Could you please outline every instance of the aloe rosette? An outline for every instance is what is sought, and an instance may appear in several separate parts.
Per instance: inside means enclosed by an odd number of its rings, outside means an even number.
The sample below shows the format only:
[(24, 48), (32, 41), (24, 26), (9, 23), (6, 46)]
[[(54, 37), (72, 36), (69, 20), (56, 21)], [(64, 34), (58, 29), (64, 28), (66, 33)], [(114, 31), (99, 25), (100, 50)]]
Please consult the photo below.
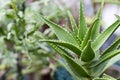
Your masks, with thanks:
[[(60, 26), (49, 20), (41, 15), (40, 16), (40, 17), (49, 27), (53, 29), (55, 33), (58, 38), (58, 40), (47, 40), (49, 39), (39, 40), (42, 41), (48, 42), (50, 46), (58, 52), (65, 61), (66, 62), (62, 62), (62, 63), (68, 70), (71, 74), (75, 80), (118, 80), (113, 78), (112, 77), (105, 74), (103, 74), (105, 70), (113, 64), (120, 59), (120, 51), (119, 47), (120, 39), (119, 35), (118, 37), (105, 51), (101, 52), (100, 49), (102, 46), (116, 30), (119, 26), (120, 25), (120, 21), (119, 16), (117, 16), (118, 18), (114, 23), (105, 30), (102, 32), (100, 32), (101, 20), (101, 16), (104, 3), (104, 0), (102, 0), (101, 6), (93, 22), (90, 27), (87, 27), (87, 25), (85, 19), (82, 0), (80, 0), (80, 14), (78, 22), (79, 22), (78, 27), (73, 17), (69, 11), (68, 10), (68, 15), (71, 22), (72, 28), (71, 30), (68, 30)], [(76, 57), (73, 56), (76, 55)]]

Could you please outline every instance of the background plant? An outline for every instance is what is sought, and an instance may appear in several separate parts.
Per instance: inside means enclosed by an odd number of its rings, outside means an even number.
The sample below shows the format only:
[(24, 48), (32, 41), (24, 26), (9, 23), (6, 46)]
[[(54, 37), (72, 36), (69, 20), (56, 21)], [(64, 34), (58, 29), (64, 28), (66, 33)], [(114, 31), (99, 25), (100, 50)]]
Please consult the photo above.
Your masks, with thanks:
[[(119, 0), (114, 1), (112, 0), (105, 0), (105, 3), (109, 3), (116, 4), (120, 5), (120, 4)], [(94, 2), (101, 2), (101, 0), (94, 0)]]
[(97, 14), (95, 19), (90, 27), (87, 27), (84, 16), (83, 5), (82, 0), (80, 0), (80, 14), (78, 27), (76, 24), (74, 19), (70, 13), (68, 12), (69, 17), (72, 25), (72, 30), (68, 29), (65, 29), (58, 25), (52, 22), (46, 18), (41, 15), (40, 16), (41, 19), (53, 29), (55, 33), (58, 38), (58, 40), (48, 40), (50, 39), (41, 40), (39, 41), (44, 41), (48, 42), (50, 46), (54, 48), (62, 57), (66, 61), (60, 62), (66, 67), (76, 80), (117, 80), (103, 73), (108, 67), (114, 63), (119, 60), (120, 54), (119, 56), (120, 51), (118, 46), (119, 46), (120, 37), (117, 38), (105, 51), (101, 52), (100, 53), (100, 49), (102, 46), (106, 41), (114, 32), (119, 26), (120, 24), (119, 16), (117, 16), (118, 20), (117, 20), (109, 27), (105, 30), (106, 31), (100, 32), (101, 13), (102, 11), (104, 0), (103, 1), (101, 5), (101, 7)]
[[(1, 3), (0, 12), (1, 16), (0, 17), (0, 23), (1, 21), (0, 28), (0, 46), (2, 57), (1, 56), (1, 61), (0, 70), (2, 70), (7, 69), (5, 75), (9, 77), (14, 76), (11, 78), (15, 78), (14, 74), (14, 72), (16, 76), (16, 72), (20, 67), (20, 75), (22, 72), (22, 77), (27, 74), (31, 73), (32, 72), (36, 72), (36, 74), (44, 68), (48, 67), (49, 66), (48, 57), (50, 58), (54, 53), (54, 51), (45, 43), (44, 42), (40, 43), (38, 40), (43, 37), (42, 36), (42, 35), (47, 36), (45, 37), (50, 38), (54, 37), (53, 33), (51, 29), (45, 29), (42, 34), (41, 32), (40, 32), (42, 28), (40, 27), (44, 26), (44, 22), (43, 24), (38, 18), (34, 17), (32, 10), (34, 10), (37, 12), (35, 13), (40, 13), (48, 16), (50, 18), (48, 19), (59, 21), (58, 18), (59, 17), (64, 17), (63, 14), (65, 13), (62, 13), (58, 14), (60, 10), (57, 6), (58, 5), (52, 5), (55, 4), (51, 1), (47, 0), (35, 1), (29, 4), (24, 0), (11, 0), (5, 2), (3, 3), (5, 4)], [(17, 67), (18, 63), (19, 62), (20, 62), (20, 66)], [(52, 9), (48, 9), (51, 5)], [(51, 15), (51, 11), (55, 11), (52, 13)], [(19, 60), (21, 61), (16, 61)], [(45, 9), (43, 9), (44, 7)], [(18, 78), (16, 79), (18, 80)]]

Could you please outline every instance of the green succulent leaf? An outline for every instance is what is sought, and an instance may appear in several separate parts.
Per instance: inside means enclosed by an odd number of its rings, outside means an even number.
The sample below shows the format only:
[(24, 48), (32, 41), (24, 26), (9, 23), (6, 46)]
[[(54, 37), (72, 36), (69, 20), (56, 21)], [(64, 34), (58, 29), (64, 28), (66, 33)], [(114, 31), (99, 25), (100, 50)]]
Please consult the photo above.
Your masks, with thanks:
[(70, 67), (70, 68), (76, 76), (78, 76), (81, 80), (81, 77), (90, 77), (86, 70), (79, 64), (74, 60), (70, 57), (64, 53), (63, 52), (59, 47), (54, 44), (50, 43), (51, 46), (64, 58), (68, 67)]
[(100, 29), (101, 17), (103, 7), (104, 3), (104, 0), (102, 0), (101, 6), (99, 11), (96, 17), (98, 19), (95, 23), (92, 29), (91, 36), (91, 40), (94, 41), (99, 34), (100, 33)]
[(74, 57), (63, 48), (56, 45), (52, 43), (49, 43), (50, 47), (51, 45), (53, 49), (54, 49), (63, 57), (62, 53), (63, 54), (65, 54), (70, 57), (72, 58)]
[(64, 63), (64, 62), (57, 59), (56, 61), (57, 61), (65, 67), (68, 72), (69, 70), (69, 72), (73, 78), (73, 80), (81, 80), (81, 78), (79, 77), (76, 76), (78, 75), (75, 75), (68, 65)]
[(50, 21), (41, 15), (42, 20), (55, 31), (55, 33), (60, 40), (63, 41), (71, 43), (78, 46), (78, 44), (74, 37), (68, 32), (66, 31), (60, 26)]
[(102, 75), (103, 72), (112, 65), (116, 62), (120, 60), (120, 54), (117, 55), (113, 57), (109, 60), (102, 63), (96, 66), (95, 66), (99, 61), (94, 64), (93, 63), (94, 67), (91, 68), (92, 72), (91, 70), (92, 73), (92, 76), (98, 76)]
[(111, 79), (101, 78), (97, 78), (95, 79), (92, 80), (109, 80)]
[[(114, 0), (116, 1), (110, 0), (105, 0), (105, 3), (113, 4), (120, 5), (120, 4), (119, 0)], [(101, 3), (101, 0), (92, 0), (96, 3)]]
[[(43, 41), (51, 43), (58, 45), (59, 45), (66, 48), (70, 50), (79, 56), (81, 55), (81, 50), (77, 47), (76, 46), (71, 44), (71, 43), (61, 41), (49, 40), (43, 40)], [(42, 41), (42, 40), (41, 39), (41, 41)]]
[(103, 74), (102, 78), (105, 78), (111, 80), (116, 80), (116, 79), (106, 74)]
[(85, 49), (84, 48), (87, 44), (90, 39), (91, 35), (92, 37), (91, 31), (92, 33), (92, 29), (96, 23), (97, 21), (98, 23), (99, 19), (96, 19), (91, 26), (87, 32), (84, 39), (83, 40), (82, 44), (81, 45), (81, 49)]
[(116, 50), (119, 45), (120, 41), (120, 37), (119, 37), (115, 40), (117, 41), (113, 41), (115, 42), (102, 53), (101, 57), (114, 50)]
[(71, 11), (68, 11), (68, 15), (70, 19), (70, 20), (72, 26), (73, 32), (76, 36), (78, 33), (78, 29), (74, 18), (70, 12)]
[(115, 15), (118, 20), (120, 20), (120, 16), (116, 14)]
[(72, 58), (71, 55), (70, 55), (67, 53), (60, 47), (52, 43), (49, 43), (49, 44), (53, 49), (57, 51), (59, 55), (63, 57), (63, 54), (65, 54)]
[(120, 54), (120, 50), (115, 50), (111, 52), (110, 52), (102, 57), (101, 57), (96, 66), (100, 65), (105, 62), (109, 60), (115, 56), (119, 54)]
[(96, 38), (94, 42), (92, 43), (92, 47), (94, 50), (95, 51), (99, 50), (99, 49), (105, 42), (115, 31), (119, 26), (120, 22), (118, 19), (117, 21), (116, 21), (108, 28)]
[(88, 62), (94, 59), (95, 55), (95, 54), (91, 46), (91, 41), (89, 41), (87, 45), (83, 51), (81, 56), (81, 60), (85, 62)]
[(68, 53), (70, 52), (68, 51), (62, 47), (57, 46), (60, 50), (61, 48), (62, 53), (63, 51), (65, 55), (66, 53), (69, 57), (74, 58), (72, 54)]
[(116, 79), (108, 75), (104, 74), (103, 74), (102, 78), (97, 78), (92, 80), (116, 80)]
[(87, 25), (85, 19), (83, 7), (83, 3), (82, 0), (80, 0), (80, 13), (79, 20), (79, 24), (78, 28), (79, 26), (78, 37), (81, 39), (79, 40), (83, 40), (84, 37), (87, 31)]
[(74, 74), (75, 74), (79, 77), (89, 77), (89, 76), (86, 70), (74, 60), (66, 55), (64, 55), (64, 59), (65, 59), (69, 67), (70, 67)]

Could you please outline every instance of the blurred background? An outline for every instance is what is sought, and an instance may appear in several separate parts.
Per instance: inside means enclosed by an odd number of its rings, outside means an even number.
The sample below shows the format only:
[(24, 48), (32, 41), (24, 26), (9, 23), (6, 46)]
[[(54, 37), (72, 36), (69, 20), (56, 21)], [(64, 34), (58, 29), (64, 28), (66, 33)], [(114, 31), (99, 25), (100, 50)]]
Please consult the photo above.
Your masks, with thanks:
[[(66, 69), (64, 68), (60, 62), (62, 59), (49, 45), (44, 42), (41, 42), (38, 40), (44, 37), (50, 39), (56, 39), (56, 37), (53, 31), (45, 24), (41, 21), (39, 17), (38, 17), (34, 14), (41, 14), (48, 17), (50, 20), (64, 27), (70, 28), (69, 19), (67, 15), (67, 10), (71, 11), (77, 23), (78, 18), (79, 14), (79, 0), (0, 0), (0, 80), (73, 80), (73, 79)], [(102, 18), (102, 22), (101, 31), (103, 31), (116, 20), (115, 14), (120, 15), (120, 0), (105, 0), (105, 4), (103, 9)], [(91, 24), (100, 6), (100, 4), (101, 0), (83, 0), (84, 2), (84, 9), (88, 26)], [(106, 73), (116, 78), (120, 78), (120, 61), (116, 63), (107, 70)], [(105, 43), (101, 49), (101, 51), (104, 51), (114, 40), (120, 33), (120, 29), (118, 29), (110, 39)]]

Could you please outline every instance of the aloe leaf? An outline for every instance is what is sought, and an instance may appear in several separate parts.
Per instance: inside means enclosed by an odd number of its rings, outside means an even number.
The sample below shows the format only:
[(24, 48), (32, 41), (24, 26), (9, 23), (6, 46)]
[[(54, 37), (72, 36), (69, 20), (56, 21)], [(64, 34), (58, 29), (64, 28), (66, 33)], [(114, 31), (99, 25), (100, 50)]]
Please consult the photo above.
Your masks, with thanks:
[(69, 56), (69, 57), (74, 58), (72, 55), (72, 53), (71, 55), (68, 51), (61, 47), (57, 46), (57, 47), (63, 51), (63, 52)]
[(111, 80), (116, 80), (116, 79), (106, 74), (103, 74), (102, 78), (105, 78)]
[(109, 80), (111, 79), (101, 78), (96, 79), (98, 78), (92, 80)]
[[(116, 1), (110, 0), (105, 0), (105, 3), (113, 4), (120, 5), (120, 4), (119, 0), (114, 0)], [(96, 3), (101, 3), (101, 0), (92, 0)]]
[[(59, 45), (68, 49), (75, 53), (79, 56), (81, 55), (81, 50), (77, 47), (76, 46), (71, 44), (72, 43), (58, 41), (52, 40), (43, 40), (43, 41), (56, 44), (57, 45)], [(42, 40), (41, 39), (41, 41), (42, 41)]]
[[(95, 66), (95, 63), (94, 66), (91, 70), (92, 70), (91, 73), (92, 71), (92, 76), (99, 76), (107, 69), (116, 62), (120, 60), (120, 54), (117, 55), (113, 57), (109, 60), (104, 62), (99, 65)], [(97, 61), (96, 65), (98, 63)]]
[(63, 57), (63, 54), (65, 54), (72, 58), (71, 55), (70, 55), (63, 50), (61, 49), (62, 48), (52, 43), (49, 43), (49, 44), (54, 50), (58, 52), (59, 55)]
[(78, 45), (77, 41), (75, 39), (70, 33), (66, 31), (60, 26), (50, 21), (41, 15), (42, 20), (55, 31), (55, 33), (60, 40), (62, 41), (69, 42), (75, 45)]
[(105, 62), (109, 60), (115, 56), (119, 54), (120, 54), (120, 50), (115, 50), (109, 53), (110, 54), (105, 55), (101, 58), (100, 59), (97, 64), (96, 66), (100, 65), (100, 64)]
[(91, 40), (95, 40), (95, 38), (99, 35), (100, 31), (100, 26), (101, 20), (101, 16), (104, 3), (104, 0), (102, 0), (101, 6), (96, 18), (99, 20), (97, 21), (96, 22), (93, 27), (91, 34), (93, 34), (91, 36)]
[(66, 50), (62, 47), (56, 45), (52, 43), (49, 43), (50, 47), (51, 45), (52, 47), (53, 48), (57, 51), (59, 51), (59, 53), (62, 57), (61, 53), (64, 54), (68, 55), (69, 57), (74, 58), (72, 55), (73, 54), (71, 54)]
[(78, 34), (78, 29), (75, 21), (74, 18), (70, 12), (69, 10), (68, 12), (68, 16), (69, 16), (72, 27), (74, 34), (78, 35), (76, 34)]
[(83, 3), (82, 0), (80, 0), (80, 12), (79, 21), (79, 25), (78, 38), (79, 36), (80, 40), (84, 40), (83, 39), (87, 31), (87, 25), (85, 19), (83, 7)]
[(116, 14), (115, 15), (118, 20), (120, 20), (120, 16)]
[(101, 55), (101, 57), (114, 50), (117, 49), (118, 45), (119, 46), (120, 41), (120, 37), (118, 37), (114, 43), (104, 51)]
[(105, 42), (115, 31), (119, 26), (120, 22), (118, 19), (117, 21), (116, 21), (108, 28), (96, 38), (96, 40), (92, 43), (92, 47), (94, 50), (95, 51), (99, 50), (99, 49)]
[(81, 49), (85, 49), (84, 48), (87, 44), (90, 39), (90, 37), (93, 35), (91, 33), (92, 29), (98, 20), (99, 19), (96, 19), (91, 26), (87, 32), (84, 39), (83, 40), (82, 44), (81, 45)]
[(73, 80), (81, 80), (81, 78), (76, 76), (70, 68), (66, 63), (57, 59), (55, 60), (65, 67), (68, 72), (69, 70), (69, 72), (73, 78)]
[(61, 51), (61, 49), (55, 45), (51, 43), (50, 44), (63, 58), (64, 58), (66, 62), (68, 67), (70, 67), (70, 68), (76, 76), (78, 76), (81, 80), (81, 77), (90, 77), (87, 71), (80, 65), (70, 57)]
[[(65, 54), (72, 58), (75, 58), (71, 55), (73, 54), (71, 54), (63, 48), (58, 46), (54, 44), (53, 43), (49, 43), (51, 45), (52, 44), (52, 46), (54, 45), (55, 47), (56, 48), (53, 47), (56, 51), (60, 51), (58, 52), (64, 54)], [(58, 50), (56, 50), (56, 49), (57, 49)], [(61, 54), (61, 56), (62, 56), (62, 55)]]
[(94, 59), (95, 55), (95, 54), (91, 46), (91, 42), (89, 41), (87, 45), (83, 51), (81, 56), (81, 60), (85, 62), (88, 62)]
[(89, 75), (85, 69), (71, 58), (66, 55), (64, 55), (64, 59), (65, 59), (69, 67), (70, 67), (74, 74), (75, 74), (79, 77), (89, 77)]

